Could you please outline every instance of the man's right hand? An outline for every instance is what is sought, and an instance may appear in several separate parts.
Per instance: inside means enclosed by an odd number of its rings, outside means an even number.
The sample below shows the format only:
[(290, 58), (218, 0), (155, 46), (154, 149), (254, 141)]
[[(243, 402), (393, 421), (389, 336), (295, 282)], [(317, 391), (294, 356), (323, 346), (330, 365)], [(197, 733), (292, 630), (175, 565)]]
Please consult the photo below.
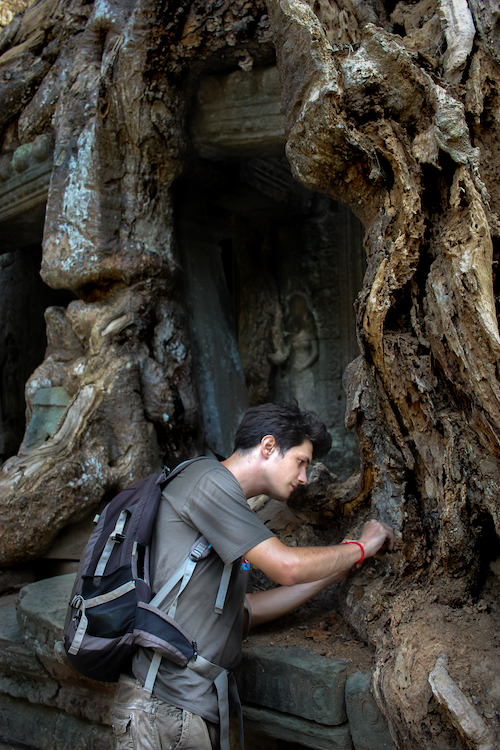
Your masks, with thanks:
[(385, 546), (389, 550), (394, 550), (394, 530), (386, 523), (374, 520), (371, 520), (364, 524), (363, 530), (359, 541), (363, 544), (366, 559), (376, 554), (379, 550)]
[[(262, 542), (247, 552), (244, 556), (253, 565), (263, 571), (266, 575), (279, 584), (287, 586), (319, 580), (325, 578), (341, 580), (353, 566), (359, 567), (360, 550), (358, 545), (338, 545), (326, 547), (287, 547), (274, 536)], [(394, 546), (394, 533), (390, 526), (382, 522), (371, 520), (365, 524), (359, 542), (363, 545), (366, 557), (371, 557), (385, 545), (391, 551)]]

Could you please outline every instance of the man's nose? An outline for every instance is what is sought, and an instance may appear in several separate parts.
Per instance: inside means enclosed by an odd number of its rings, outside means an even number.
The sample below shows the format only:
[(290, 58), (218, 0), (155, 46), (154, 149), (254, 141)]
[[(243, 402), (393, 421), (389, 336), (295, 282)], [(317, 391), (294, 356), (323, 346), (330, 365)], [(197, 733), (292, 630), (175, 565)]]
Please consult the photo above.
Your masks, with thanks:
[(300, 471), (298, 480), (300, 484), (304, 485), (308, 483), (308, 479), (307, 477), (306, 470), (305, 468)]

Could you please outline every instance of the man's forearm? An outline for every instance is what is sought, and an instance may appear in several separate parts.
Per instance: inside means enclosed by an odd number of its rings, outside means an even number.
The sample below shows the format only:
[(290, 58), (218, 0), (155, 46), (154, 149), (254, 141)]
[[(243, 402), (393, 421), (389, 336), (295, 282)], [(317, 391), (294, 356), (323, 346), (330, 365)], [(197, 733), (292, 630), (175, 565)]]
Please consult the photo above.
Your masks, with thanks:
[(285, 615), (299, 607), (322, 590), (333, 583), (341, 581), (350, 570), (347, 569), (317, 581), (289, 586), (280, 586), (276, 588), (253, 594), (246, 594), (251, 610), (251, 626), (254, 627)]
[(391, 551), (394, 546), (394, 532), (387, 524), (373, 520), (364, 525), (362, 534), (357, 543), (339, 545), (328, 547), (287, 547), (275, 537), (265, 540), (244, 555), (248, 560), (276, 582), (286, 586), (316, 581), (329, 576), (336, 575), (358, 564), (363, 558), (372, 556), (385, 545)]
[(268, 575), (272, 580), (287, 587), (316, 581), (341, 574), (350, 569), (361, 559), (361, 549), (356, 545), (338, 545), (330, 547), (288, 547), (275, 538), (264, 541), (245, 555), (250, 562)]

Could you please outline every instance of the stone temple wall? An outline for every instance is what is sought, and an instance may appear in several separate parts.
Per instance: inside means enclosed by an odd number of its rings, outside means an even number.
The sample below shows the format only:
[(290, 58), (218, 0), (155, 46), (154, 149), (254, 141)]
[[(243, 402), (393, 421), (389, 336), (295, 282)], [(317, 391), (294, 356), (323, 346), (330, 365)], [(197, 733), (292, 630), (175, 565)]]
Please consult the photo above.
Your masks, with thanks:
[(321, 195), (311, 193), (294, 180), (284, 153), (284, 126), (280, 110), (281, 91), (276, 67), (269, 67), (251, 73), (241, 71), (201, 79), (189, 128), (197, 154), (218, 173), (215, 183), (213, 173), (202, 178), (185, 173), (179, 199), (182, 213), (181, 245), (194, 245), (183, 238), (193, 229), (193, 216), (200, 216), (200, 233), (219, 258), (219, 271), (228, 288), (226, 309), (235, 332), (250, 405), (274, 399), (296, 399), (300, 405), (321, 414), (333, 434), (333, 448), (328, 460), (329, 468), (345, 479), (358, 465), (357, 453), (352, 434), (344, 428), (345, 398), (341, 383), (343, 370), (360, 353), (356, 342), (353, 303), (361, 287), (365, 265), (362, 224), (346, 208)]

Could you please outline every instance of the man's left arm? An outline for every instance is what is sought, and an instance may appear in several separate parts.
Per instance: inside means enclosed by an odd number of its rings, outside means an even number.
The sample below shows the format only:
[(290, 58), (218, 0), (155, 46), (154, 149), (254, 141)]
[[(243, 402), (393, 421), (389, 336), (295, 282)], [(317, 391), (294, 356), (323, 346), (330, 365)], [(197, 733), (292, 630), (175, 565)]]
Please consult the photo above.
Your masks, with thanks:
[[(247, 594), (247, 598), (251, 611), (251, 627), (273, 620), (287, 614), (297, 608), (328, 586), (341, 581), (345, 578), (351, 569), (361, 567), (361, 563), (349, 563), (339, 555), (334, 565), (334, 569), (328, 576), (308, 582), (303, 582), (290, 585), (281, 585), (276, 588), (254, 594)], [(363, 548), (363, 559), (368, 549), (367, 555), (371, 556), (384, 545), (391, 551), (394, 546), (394, 532), (388, 525), (373, 520), (365, 523), (359, 545)], [(254, 550), (251, 550), (244, 556), (256, 565)], [(289, 548), (279, 543), (280, 550), (301, 552), (301, 548)], [(311, 553), (321, 553), (321, 548), (312, 548)], [(262, 569), (266, 566), (257, 565)], [(269, 575), (269, 570), (264, 570)], [(264, 543), (259, 546), (264, 547)]]
[(250, 593), (246, 595), (251, 611), (251, 628), (273, 620), (285, 615), (297, 608), (331, 584), (342, 581), (349, 571), (351, 567), (342, 571), (338, 571), (330, 576), (317, 581), (289, 586), (281, 586), (254, 594)]

